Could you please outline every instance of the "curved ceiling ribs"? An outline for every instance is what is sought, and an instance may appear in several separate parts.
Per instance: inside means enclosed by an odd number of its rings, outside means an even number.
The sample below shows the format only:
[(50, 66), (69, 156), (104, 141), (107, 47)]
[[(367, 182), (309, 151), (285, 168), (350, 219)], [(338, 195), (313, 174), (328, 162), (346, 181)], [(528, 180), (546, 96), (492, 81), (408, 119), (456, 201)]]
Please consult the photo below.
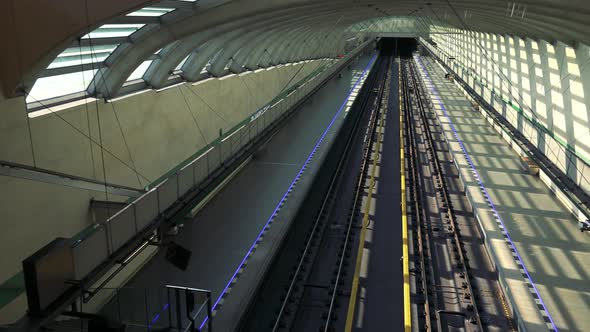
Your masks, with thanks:
[[(158, 88), (164, 86), (172, 68), (189, 54), (182, 67), (182, 76), (189, 81), (195, 81), (201, 78), (201, 72), (213, 56), (218, 55), (210, 66), (209, 73), (214, 76), (222, 76), (226, 66), (245, 45), (256, 46), (254, 39), (270, 30), (280, 29), (284, 35), (279, 40), (290, 42), (290, 32), (302, 26), (308, 29), (304, 37), (311, 41), (302, 46), (297, 57), (290, 57), (293, 61), (335, 55), (334, 47), (343, 37), (334, 38), (328, 43), (320, 43), (319, 38), (328, 34), (342, 34), (343, 30), (332, 22), (339, 21), (345, 26), (367, 17), (357, 12), (347, 12), (345, 8), (326, 7), (325, 5), (313, 5), (300, 8), (293, 8), (247, 17), (201, 31), (180, 40), (175, 51), (166, 53), (174, 60), (163, 59), (152, 64), (154, 77), (145, 77), (149, 85)], [(96, 80), (96, 91), (88, 91), (103, 96), (114, 96), (132, 71), (144, 60), (162, 46), (154, 41), (174, 43), (176, 33), (170, 33), (166, 26), (158, 30), (150, 31), (149, 38), (143, 42), (136, 43), (123, 54), (119, 54), (116, 63), (103, 70), (99, 70)], [(288, 55), (293, 53), (283, 54), (289, 47), (272, 48), (272, 43), (267, 48), (270, 61), (263, 61), (262, 67), (274, 64), (285, 62)], [(250, 68), (261, 65), (261, 58), (251, 58)], [(234, 68), (234, 72), (240, 72), (241, 68)], [(303, 15), (311, 10), (313, 15)], [(340, 19), (346, 15), (348, 19)]]
[(28, 70), (24, 70), (20, 81), (13, 84), (2, 77), (4, 90), (15, 96), (18, 84), (23, 85), (25, 91), (30, 91), (37, 78), (92, 69), (96, 72), (86, 91), (88, 95), (109, 98), (119, 95), (131, 74), (147, 60), (152, 61), (142, 75), (142, 84), (154, 88), (161, 88), (173, 83), (170, 78), (176, 76), (188, 81), (196, 81), (206, 76), (221, 76), (229, 72), (237, 73), (277, 64), (311, 59), (332, 58), (343, 52), (347, 40), (362, 41), (380, 17), (403, 17), (424, 33), (434, 23), (489, 33), (510, 34), (553, 42), (558, 40), (570, 44), (578, 42), (589, 44), (590, 38), (586, 32), (586, 23), (590, 17), (590, 4), (581, 0), (558, 2), (551, 0), (530, 0), (508, 3), (498, 0), (402, 0), (356, 1), (332, 0), (245, 0), (241, 1), (221, 0), (162, 0), (158, 1), (144, 1), (144, 6), (136, 5), (133, 9), (152, 7), (164, 14), (160, 16), (131, 16), (115, 12), (113, 17), (93, 24), (94, 29), (106, 24), (145, 24), (128, 36), (112, 36), (105, 38), (82, 38), (82, 35), (69, 36), (71, 48), (96, 47), (100, 45), (118, 45), (105, 60), (64, 67), (40, 70), (49, 66), (68, 43), (59, 42), (54, 50), (47, 52)]

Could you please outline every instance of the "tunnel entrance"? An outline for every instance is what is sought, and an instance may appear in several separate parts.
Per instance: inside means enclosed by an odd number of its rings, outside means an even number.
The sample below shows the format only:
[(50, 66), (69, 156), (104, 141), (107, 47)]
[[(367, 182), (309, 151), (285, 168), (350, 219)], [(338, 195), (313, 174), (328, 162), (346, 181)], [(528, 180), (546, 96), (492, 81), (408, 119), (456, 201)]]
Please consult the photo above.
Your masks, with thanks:
[(417, 51), (417, 42), (415, 38), (396, 38), (388, 37), (386, 38), (382, 38), (379, 40), (378, 47), (380, 51), (381, 55), (388, 56), (399, 56), (406, 57), (411, 56), (412, 52)]

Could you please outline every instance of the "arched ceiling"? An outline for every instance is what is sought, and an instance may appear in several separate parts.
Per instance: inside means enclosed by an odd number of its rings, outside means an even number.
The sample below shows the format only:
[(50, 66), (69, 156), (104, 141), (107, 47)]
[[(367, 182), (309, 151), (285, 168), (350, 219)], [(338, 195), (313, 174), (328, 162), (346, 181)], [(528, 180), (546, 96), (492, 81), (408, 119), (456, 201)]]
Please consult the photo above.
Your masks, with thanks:
[[(191, 81), (198, 80), (207, 64), (207, 75), (221, 75), (227, 68), (234, 72), (277, 63), (337, 55), (351, 36), (360, 38), (358, 25), (377, 17), (415, 17), (414, 26), (426, 31), (433, 22), (477, 31), (515, 35), (550, 41), (559, 40), (568, 44), (581, 43), (590, 44), (590, 35), (587, 31), (590, 20), (590, 0), (533, 0), (514, 2), (494, 0), (390, 0), (377, 1), (357, 0), (154, 0), (55, 0), (51, 1), (31, 0), (11, 0), (0, 2), (0, 32), (6, 45), (0, 65), (0, 84), (4, 96), (9, 97), (29, 92), (38, 78), (91, 69), (95, 72), (94, 84), (87, 86), (87, 94), (110, 97), (120, 94), (131, 74), (146, 61), (150, 61), (141, 75), (147, 86), (158, 88), (169, 84), (170, 76), (182, 61), (182, 78)], [(64, 66), (53, 63), (58, 55), (67, 60), (63, 50), (77, 48), (82, 55), (85, 48), (101, 49), (105, 58), (97, 59), (95, 53), (89, 63)], [(144, 7), (154, 7), (162, 13), (146, 11), (135, 12)], [(349, 28), (357, 23), (355, 32)], [(103, 24), (115, 24), (106, 29)], [(121, 24), (130, 24), (123, 30)], [(134, 12), (139, 16), (127, 16)]]

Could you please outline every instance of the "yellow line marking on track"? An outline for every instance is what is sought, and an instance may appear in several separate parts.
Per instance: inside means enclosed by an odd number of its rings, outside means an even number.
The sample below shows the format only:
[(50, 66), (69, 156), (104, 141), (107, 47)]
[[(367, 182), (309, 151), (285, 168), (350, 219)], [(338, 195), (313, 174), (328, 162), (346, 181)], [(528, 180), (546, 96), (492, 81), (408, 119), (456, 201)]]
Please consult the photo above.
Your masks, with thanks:
[(500, 291), (497, 295), (501, 302), (502, 302), (503, 309), (507, 320), (510, 327), (510, 331), (512, 332), (516, 332), (517, 331), (514, 325), (513, 324), (512, 316), (510, 312), (510, 310), (505, 300), (505, 298), (504, 296)]
[(355, 306), (356, 305), (360, 271), (366, 234), (366, 230), (368, 223), (369, 214), (372, 201), (372, 196), (375, 183), (375, 172), (377, 168), (377, 164), (383, 132), (383, 127), (386, 111), (386, 109), (382, 111), (381, 118), (378, 124), (377, 140), (374, 151), (368, 194), (365, 207), (364, 216), (362, 221), (360, 238), (359, 243), (355, 268), (347, 315), (347, 318), (345, 326), (345, 332), (350, 332), (352, 329), (352, 325), (354, 320)]
[(398, 75), (399, 85), (398, 83), (399, 93), (400, 131), (400, 168), (401, 178), (400, 182), (401, 186), (401, 213), (402, 227), (403, 277), (404, 318), (404, 332), (411, 332), (411, 316), (410, 295), (409, 272), (409, 260), (408, 237), (407, 210), (405, 176), (405, 161), (404, 146), (403, 123), (402, 97), (401, 84), (401, 57), (398, 61)]

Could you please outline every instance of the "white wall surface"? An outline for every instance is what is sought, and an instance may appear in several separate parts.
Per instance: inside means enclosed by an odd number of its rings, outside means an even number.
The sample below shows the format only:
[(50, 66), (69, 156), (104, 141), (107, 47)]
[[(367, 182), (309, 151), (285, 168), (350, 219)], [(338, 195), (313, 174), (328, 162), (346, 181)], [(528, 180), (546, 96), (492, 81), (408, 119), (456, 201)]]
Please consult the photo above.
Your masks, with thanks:
[[(111, 183), (140, 188), (144, 187), (189, 157), (218, 136), (220, 128), (225, 132), (271, 100), (288, 82), (295, 83), (317, 68), (323, 62), (317, 60), (303, 64), (292, 64), (202, 81), (194, 85), (188, 83), (158, 92), (151, 90), (109, 103), (101, 101), (85, 103), (69, 107), (60, 107), (56, 114), (50, 113), (29, 118), (26, 113), (24, 97), (0, 100), (0, 160), (15, 162), (103, 181), (103, 155), (106, 180)], [(0, 176), (0, 247), (2, 266), (0, 270), (0, 283), (20, 270), (22, 260), (56, 237), (71, 237), (92, 222), (89, 204), (91, 198), (106, 199), (103, 193), (20, 179)], [(109, 195), (108, 199), (120, 201), (126, 198)], [(105, 152), (85, 135), (104, 146)]]
[[(575, 47), (559, 42), (553, 44), (542, 40), (523, 39), (515, 36), (484, 33), (461, 30), (448, 30), (454, 34), (440, 34), (432, 35), (432, 39), (436, 42), (438, 55), (461, 76), (473, 88), (497, 109), (556, 165), (586, 191), (590, 192), (590, 114), (590, 77), (590, 47), (580, 44)], [(509, 101), (522, 110), (522, 113), (496, 98), (492, 98), (492, 90), (505, 101)], [(455, 56), (455, 60), (448, 59)]]

